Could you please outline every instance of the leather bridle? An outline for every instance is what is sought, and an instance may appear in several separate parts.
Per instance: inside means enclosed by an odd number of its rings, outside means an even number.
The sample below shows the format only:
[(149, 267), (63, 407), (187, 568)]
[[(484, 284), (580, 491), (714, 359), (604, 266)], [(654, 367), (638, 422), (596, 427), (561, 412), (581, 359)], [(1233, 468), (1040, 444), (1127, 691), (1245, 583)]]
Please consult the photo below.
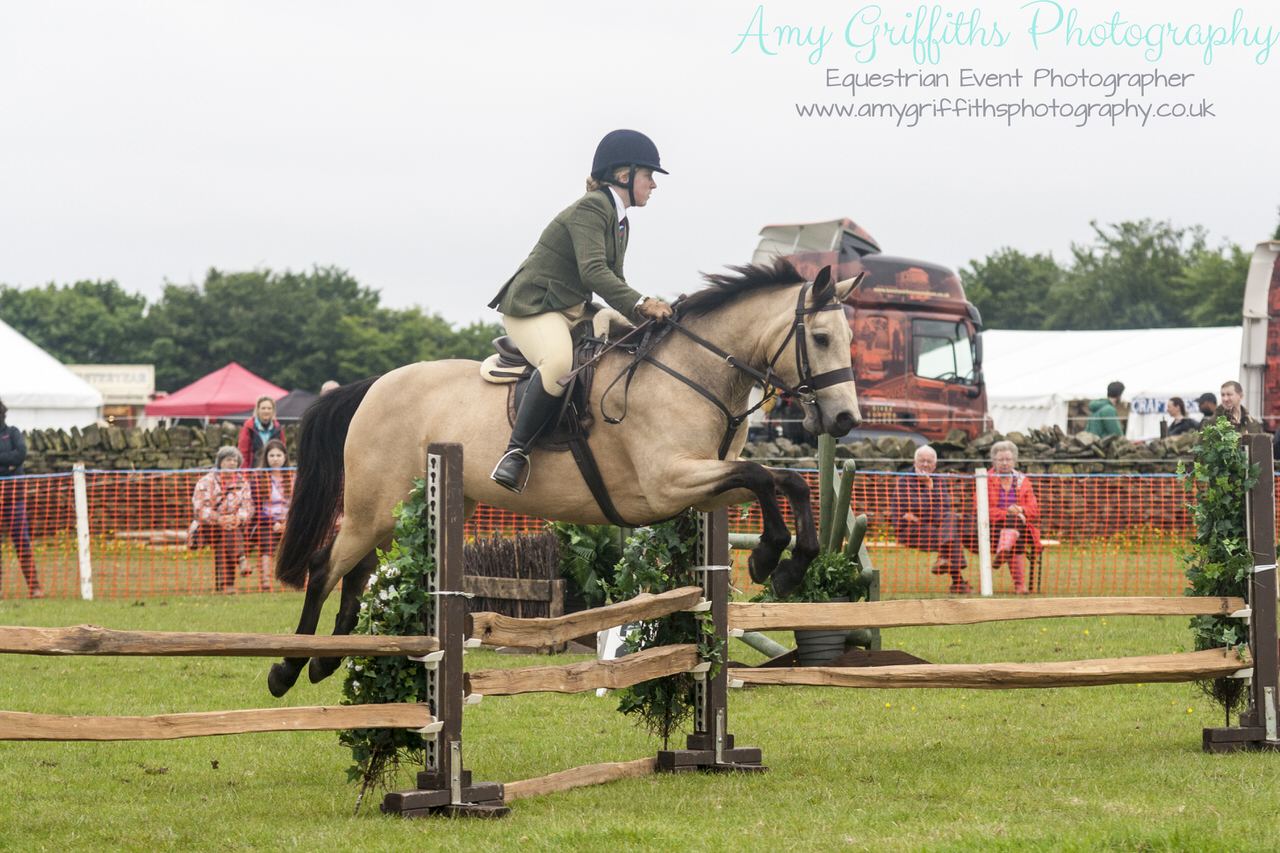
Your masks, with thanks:
[[(793, 322), (787, 334), (763, 371), (749, 365), (683, 326), (673, 317), (660, 321), (650, 321), (639, 327), (647, 330), (637, 345), (633, 361), (609, 386), (601, 396), (601, 413), (607, 423), (619, 424), (626, 415), (628, 389), (635, 372), (643, 361), (649, 363), (698, 392), (718, 408), (726, 416), (727, 426), (719, 448), (719, 458), (724, 459), (738, 429), (777, 390), (796, 398), (806, 405), (815, 404), (817, 392), (825, 388), (854, 380), (853, 367), (842, 367), (813, 376), (808, 354), (805, 321), (809, 315), (824, 311), (843, 311), (843, 305), (834, 299), (812, 307), (805, 306), (805, 297), (813, 286), (813, 282), (807, 282), (800, 288)], [(716, 395), (701, 385), (657, 360), (652, 354), (655, 347), (673, 330), (681, 333), (763, 387), (764, 394), (760, 402), (735, 416)], [(795, 354), (798, 383), (793, 387), (783, 380), (774, 367), (793, 338), (795, 342)], [(605, 397), (625, 375), (623, 413), (615, 418), (604, 413)], [(673, 306), (678, 314), (680, 304), (678, 300)]]

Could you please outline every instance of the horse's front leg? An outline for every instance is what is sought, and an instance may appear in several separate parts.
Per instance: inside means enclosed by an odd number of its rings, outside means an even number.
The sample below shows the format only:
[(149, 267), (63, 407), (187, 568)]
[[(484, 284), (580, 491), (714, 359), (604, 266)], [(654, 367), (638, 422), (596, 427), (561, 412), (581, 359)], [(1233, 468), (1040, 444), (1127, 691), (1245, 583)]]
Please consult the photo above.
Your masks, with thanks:
[[(754, 494), (760, 507), (763, 523), (759, 543), (752, 551), (748, 561), (749, 574), (753, 582), (763, 584), (773, 574), (783, 552), (790, 546), (791, 535), (777, 499), (778, 486), (776, 474), (757, 463), (740, 461), (732, 463), (728, 474), (717, 481), (713, 493), (719, 494), (736, 489), (746, 490)], [(817, 551), (816, 535), (811, 533), (813, 554)], [(803, 478), (793, 474), (807, 488)], [(805, 568), (812, 557), (812, 553), (804, 564)], [(777, 472), (783, 474), (793, 472)]]
[(791, 508), (796, 527), (796, 543), (789, 558), (780, 562), (773, 574), (773, 589), (778, 598), (786, 598), (802, 581), (809, 565), (819, 553), (819, 543), (816, 529), (812, 516), (809, 485), (806, 479), (792, 470), (782, 469), (769, 469), (772, 473), (777, 493), (784, 495)]
[[(335, 619), (333, 635), (349, 635), (358, 621), (359, 609), (359, 600), (367, 585), (369, 578), (377, 565), (376, 552), (370, 552), (344, 577), (339, 609)], [(312, 657), (308, 673), (311, 682), (316, 683), (331, 675), (341, 664), (343, 657)]]

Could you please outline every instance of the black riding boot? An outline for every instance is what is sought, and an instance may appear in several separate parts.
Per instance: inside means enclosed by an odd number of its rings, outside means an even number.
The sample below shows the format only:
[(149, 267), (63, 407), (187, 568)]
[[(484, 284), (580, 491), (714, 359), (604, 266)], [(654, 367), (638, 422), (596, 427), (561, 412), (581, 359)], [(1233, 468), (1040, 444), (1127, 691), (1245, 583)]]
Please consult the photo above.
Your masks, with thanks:
[(539, 373), (535, 371), (518, 409), (507, 451), (499, 461), (490, 478), (512, 492), (522, 492), (527, 481), (524, 476), (529, 460), (528, 451), (533, 442), (559, 410), (563, 398), (549, 394), (543, 387)]

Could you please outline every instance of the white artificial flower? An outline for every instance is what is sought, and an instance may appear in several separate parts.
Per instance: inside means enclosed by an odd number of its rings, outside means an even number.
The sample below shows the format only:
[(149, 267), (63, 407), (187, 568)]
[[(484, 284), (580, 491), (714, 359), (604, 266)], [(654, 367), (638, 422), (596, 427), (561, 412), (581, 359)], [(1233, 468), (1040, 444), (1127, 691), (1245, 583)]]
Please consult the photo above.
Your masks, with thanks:
[(361, 684), (359, 681), (352, 681), (352, 687), (353, 691), (359, 691)]

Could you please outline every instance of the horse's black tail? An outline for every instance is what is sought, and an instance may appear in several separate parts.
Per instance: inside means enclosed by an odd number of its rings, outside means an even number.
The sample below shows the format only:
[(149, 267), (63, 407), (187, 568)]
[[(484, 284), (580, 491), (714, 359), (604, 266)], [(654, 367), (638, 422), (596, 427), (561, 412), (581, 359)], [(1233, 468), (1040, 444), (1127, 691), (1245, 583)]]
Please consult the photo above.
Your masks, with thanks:
[(296, 449), (297, 473), (285, 527), (276, 555), (276, 576), (284, 585), (297, 589), (305, 588), (308, 576), (310, 558), (332, 535), (342, 493), (344, 468), (343, 460), (344, 446), (350, 422), (371, 386), (380, 377), (374, 376), (356, 383), (344, 385), (318, 398), (307, 410), (301, 422)]

